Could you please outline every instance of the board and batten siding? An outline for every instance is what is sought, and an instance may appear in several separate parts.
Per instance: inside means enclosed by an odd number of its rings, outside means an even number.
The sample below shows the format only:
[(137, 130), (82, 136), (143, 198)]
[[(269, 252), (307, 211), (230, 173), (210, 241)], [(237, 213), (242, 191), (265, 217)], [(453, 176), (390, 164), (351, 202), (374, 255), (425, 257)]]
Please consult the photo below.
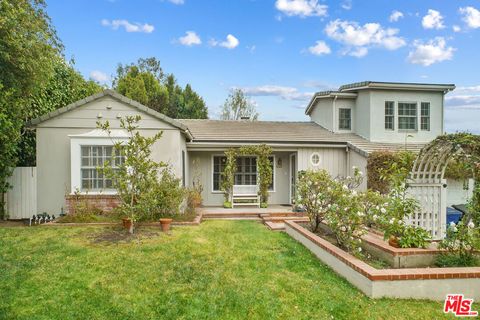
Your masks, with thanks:
[[(298, 171), (307, 170), (314, 170), (323, 169), (330, 173), (331, 177), (344, 176), (347, 174), (347, 154), (345, 148), (341, 147), (335, 148), (330, 148), (299, 148), (298, 151), (297, 161), (298, 163)], [(311, 157), (313, 153), (318, 153), (320, 157), (320, 163), (318, 166), (314, 166), (311, 162)]]
[(31, 217), (35, 214), (37, 214), (37, 172), (36, 167), (18, 167), (14, 169), (12, 176), (8, 179), (8, 183), (13, 187), (6, 193), (6, 207), (9, 220), (10, 219), (27, 219)]
[(357, 188), (362, 191), (368, 190), (367, 189), (367, 158), (364, 156), (353, 150), (349, 150), (348, 155), (349, 159), (348, 166), (348, 175), (353, 176), (354, 174), (354, 167), (358, 168), (363, 174), (363, 180), (359, 187)]

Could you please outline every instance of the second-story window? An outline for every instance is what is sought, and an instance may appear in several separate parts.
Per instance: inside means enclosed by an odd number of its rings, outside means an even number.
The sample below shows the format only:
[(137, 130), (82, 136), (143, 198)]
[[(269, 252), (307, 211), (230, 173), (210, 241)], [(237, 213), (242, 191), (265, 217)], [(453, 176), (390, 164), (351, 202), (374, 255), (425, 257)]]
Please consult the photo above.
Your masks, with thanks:
[(430, 130), (430, 103), (428, 102), (422, 102), (421, 105), (421, 114), (420, 121), (421, 127), (420, 125), (421, 130), (428, 131)]
[(347, 108), (340, 108), (339, 111), (339, 129), (342, 130), (351, 130), (351, 109)]
[(386, 101), (385, 104), (385, 129), (390, 130), (394, 130), (395, 128), (395, 114), (394, 107), (395, 103), (392, 101)]
[(417, 103), (410, 103), (398, 102), (398, 130), (417, 130)]

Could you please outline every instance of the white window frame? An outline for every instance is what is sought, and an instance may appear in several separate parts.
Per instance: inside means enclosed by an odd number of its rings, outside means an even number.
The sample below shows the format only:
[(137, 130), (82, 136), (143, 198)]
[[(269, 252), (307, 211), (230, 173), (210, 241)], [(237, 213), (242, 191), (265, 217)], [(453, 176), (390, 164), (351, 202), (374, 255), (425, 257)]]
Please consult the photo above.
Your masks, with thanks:
[(81, 194), (117, 194), (117, 191), (113, 189), (91, 190), (82, 190), (81, 175), (81, 146), (114, 146), (115, 143), (118, 142), (128, 141), (128, 138), (90, 137), (86, 138), (78, 136), (71, 136), (70, 144), (71, 150), (70, 154), (71, 160), (71, 194), (74, 194), (79, 189)]
[[(219, 190), (214, 190), (214, 176), (213, 178), (214, 172), (214, 158), (217, 157), (225, 157), (225, 154), (212, 154), (211, 157), (211, 172), (210, 176), (211, 180), (211, 193), (216, 194), (223, 194), (223, 191)], [(267, 191), (270, 193), (272, 193), (276, 192), (276, 155), (272, 155), (268, 157), (273, 157), (273, 169), (272, 176), (273, 174), (272, 189)], [(246, 157), (256, 157), (253, 155), (243, 155)], [(258, 178), (258, 170), (257, 172), (257, 180)], [(258, 160), (258, 156), (256, 156), (257, 158), (257, 162)]]
[[(396, 105), (395, 101), (387, 100), (386, 99), (384, 106), (384, 129), (388, 131), (395, 131), (396, 119)], [(387, 103), (391, 103), (392, 105), (392, 112), (394, 113), (386, 115), (388, 114), (386, 112), (387, 107)], [(391, 117), (392, 119), (392, 128), (386, 128), (387, 121), (387, 117)]]
[[(310, 156), (310, 162), (313, 167), (318, 167), (321, 165), (321, 161), (322, 163), (321, 157), (319, 152), (313, 152)], [(316, 165), (313, 161), (313, 158), (314, 156), (318, 156), (319, 161)]]
[[(417, 132), (419, 128), (419, 118), (418, 120), (419, 114), (419, 110), (418, 105), (419, 107), (418, 101), (398, 101), (397, 104), (397, 109), (396, 116), (397, 114), (398, 131), (403, 132)], [(400, 104), (415, 104), (416, 108), (416, 115), (414, 116), (400, 116), (399, 111), (400, 113)], [(406, 129), (400, 128), (400, 117), (404, 117), (413, 118), (415, 119), (415, 125), (416, 123), (415, 129)]]
[[(338, 124), (337, 122), (338, 130), (341, 131), (352, 131), (353, 121), (352, 108), (350, 107), (338, 107)], [(340, 128), (341, 118), (340, 119), (341, 111), (342, 109), (349, 110), (350, 114), (350, 128), (346, 129), (344, 128)]]
[[(420, 102), (420, 108), (419, 117), (420, 115), (419, 127), (420, 131), (431, 131), (431, 103), (429, 102), (424, 101)], [(425, 116), (421, 113), (423, 113), (423, 105), (426, 104), (428, 105), (428, 115)], [(428, 119), (427, 125), (428, 123), (428, 127), (427, 129), (423, 129), (422, 126), (422, 120), (426, 118), (427, 119)]]

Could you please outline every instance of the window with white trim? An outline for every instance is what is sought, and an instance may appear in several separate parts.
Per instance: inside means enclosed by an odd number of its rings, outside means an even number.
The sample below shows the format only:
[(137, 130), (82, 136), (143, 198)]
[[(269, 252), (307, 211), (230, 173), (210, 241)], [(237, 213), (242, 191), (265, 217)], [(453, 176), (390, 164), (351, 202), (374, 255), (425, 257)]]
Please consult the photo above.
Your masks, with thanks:
[(90, 145), (92, 146), (82, 145), (81, 148), (81, 165), (80, 169), (81, 173), (81, 190), (94, 190), (113, 189), (113, 185), (112, 180), (104, 176), (98, 169), (108, 162), (111, 167), (115, 170), (118, 166), (122, 164), (124, 160), (124, 156), (117, 151), (114, 151), (115, 147), (110, 145)]
[(421, 105), (420, 126), (421, 130), (426, 131), (430, 131), (430, 103), (428, 102), (422, 102)]
[[(242, 156), (236, 158), (236, 171), (234, 175), (234, 185), (256, 185), (258, 177), (257, 164), (257, 156)], [(225, 169), (227, 157), (223, 156), (213, 156), (213, 191), (221, 191), (222, 174)], [(274, 171), (274, 156), (269, 157), (272, 168), (272, 182), (269, 187), (269, 191), (274, 191), (274, 180), (275, 176)]]
[(339, 129), (342, 130), (351, 130), (351, 109), (349, 108), (339, 108)]
[(398, 130), (417, 130), (417, 103), (412, 103), (398, 102)]
[(395, 102), (391, 101), (385, 101), (385, 129), (390, 130), (394, 130), (395, 128)]

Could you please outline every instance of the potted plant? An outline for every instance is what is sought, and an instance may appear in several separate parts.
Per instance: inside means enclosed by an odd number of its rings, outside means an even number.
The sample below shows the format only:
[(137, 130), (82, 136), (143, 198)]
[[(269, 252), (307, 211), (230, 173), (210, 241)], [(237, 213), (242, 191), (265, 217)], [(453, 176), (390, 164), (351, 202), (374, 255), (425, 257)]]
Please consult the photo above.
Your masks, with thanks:
[(171, 223), (173, 220), (170, 218), (160, 218), (159, 220), (160, 222), (162, 231), (166, 233), (169, 232)]

